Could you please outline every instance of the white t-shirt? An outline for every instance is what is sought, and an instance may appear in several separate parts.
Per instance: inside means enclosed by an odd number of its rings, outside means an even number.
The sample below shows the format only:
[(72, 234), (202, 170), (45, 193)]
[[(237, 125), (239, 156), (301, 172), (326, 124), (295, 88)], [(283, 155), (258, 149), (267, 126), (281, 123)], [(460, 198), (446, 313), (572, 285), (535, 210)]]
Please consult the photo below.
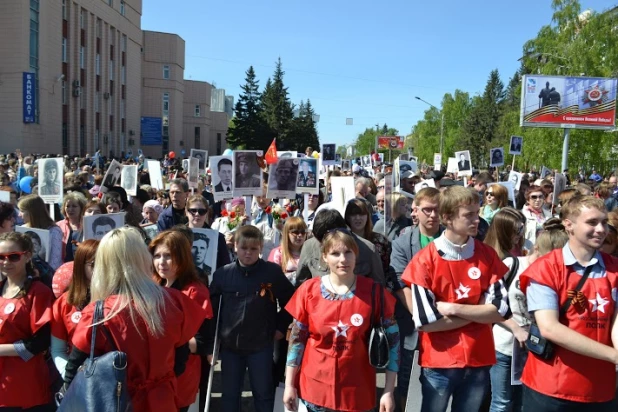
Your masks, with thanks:
[[(527, 257), (518, 257), (519, 265), (517, 272), (508, 290), (508, 294), (509, 306), (512, 313), (512, 318), (518, 325), (526, 327), (531, 324), (531, 320), (527, 307), (526, 296), (520, 289), (519, 279), (521, 274), (529, 265)], [(494, 325), (493, 332), (495, 347), (496, 351), (508, 356), (512, 356), (513, 341), (514, 337), (510, 331), (498, 325)], [(513, 263), (513, 258), (509, 257), (503, 260), (504, 264), (511, 268)]]

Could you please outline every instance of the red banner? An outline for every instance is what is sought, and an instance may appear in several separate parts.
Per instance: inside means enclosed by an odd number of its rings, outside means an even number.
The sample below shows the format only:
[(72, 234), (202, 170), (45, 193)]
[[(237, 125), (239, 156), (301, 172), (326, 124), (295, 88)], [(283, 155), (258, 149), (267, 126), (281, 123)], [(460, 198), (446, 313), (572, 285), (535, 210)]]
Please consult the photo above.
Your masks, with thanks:
[(376, 139), (378, 139), (378, 149), (397, 149), (402, 150), (404, 147), (404, 140), (403, 136), (380, 136)]

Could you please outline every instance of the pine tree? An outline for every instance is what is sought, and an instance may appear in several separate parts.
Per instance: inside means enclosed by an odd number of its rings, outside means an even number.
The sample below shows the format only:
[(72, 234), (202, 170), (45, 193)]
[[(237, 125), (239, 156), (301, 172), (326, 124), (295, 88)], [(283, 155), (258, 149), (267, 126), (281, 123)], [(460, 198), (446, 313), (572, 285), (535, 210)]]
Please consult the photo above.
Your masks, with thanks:
[(252, 65), (246, 72), (245, 84), (241, 88), (242, 92), (235, 106), (235, 116), (227, 134), (227, 141), (230, 146), (237, 148), (245, 148), (250, 149), (257, 148), (261, 149), (266, 147), (270, 143), (269, 139), (270, 135), (266, 126), (261, 105), (262, 96), (259, 91), (259, 82), (256, 78), (255, 72)]
[(262, 107), (266, 122), (273, 136), (277, 138), (277, 147), (283, 150), (288, 150), (295, 145), (293, 141), (294, 137), (290, 135), (293, 119), (294, 106), (290, 101), (288, 95), (288, 88), (284, 86), (283, 77), (285, 73), (282, 68), (281, 58), (277, 62), (272, 81), (268, 79), (262, 98)]

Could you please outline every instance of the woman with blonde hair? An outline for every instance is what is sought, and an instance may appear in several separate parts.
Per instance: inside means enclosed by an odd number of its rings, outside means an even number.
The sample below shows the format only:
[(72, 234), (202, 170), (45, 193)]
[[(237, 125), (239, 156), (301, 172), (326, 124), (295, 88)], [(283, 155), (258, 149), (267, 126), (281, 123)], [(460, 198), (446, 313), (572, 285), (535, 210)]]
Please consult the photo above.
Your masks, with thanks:
[(58, 227), (54, 221), (49, 215), (47, 206), (42, 199), (37, 195), (32, 194), (21, 198), (18, 203), (18, 209), (26, 227), (48, 230), (50, 239), (49, 242), (50, 253), (47, 263), (55, 270), (63, 264), (63, 235), (62, 230)]
[(409, 216), (411, 209), (410, 204), (411, 200), (399, 192), (395, 192), (391, 194), (391, 217), (388, 222), (383, 219), (381, 219), (375, 223), (373, 230), (376, 232), (385, 234), (389, 241), (395, 240), (400, 234), (403, 229), (412, 225), (412, 220)]
[[(522, 410), (522, 391), (521, 385), (511, 385), (511, 365), (513, 353), (513, 344), (515, 339), (519, 342), (519, 346), (523, 348), (528, 337), (529, 326), (532, 320), (528, 312), (526, 297), (519, 287), (519, 277), (534, 261), (555, 249), (561, 249), (568, 241), (568, 236), (560, 219), (550, 218), (543, 226), (543, 230), (538, 236), (532, 253), (523, 257), (507, 257), (503, 261), (509, 268), (509, 272), (505, 275), (504, 280), (507, 287), (509, 306), (513, 316), (509, 319), (494, 325), (493, 331), (496, 353), (496, 364), (492, 366), (490, 370), (491, 392), (492, 396), (490, 411), (507, 411), (518, 412)], [(511, 208), (506, 208), (497, 214), (492, 226), (498, 222), (501, 214)]]
[(302, 247), (307, 238), (307, 226), (303, 219), (299, 217), (291, 217), (284, 223), (281, 245), (273, 249), (270, 253), (268, 260), (281, 266), (284, 273), (291, 283), (296, 287), (296, 272)]
[(544, 207), (545, 198), (546, 196), (539, 185), (531, 185), (525, 192), (526, 205), (522, 208), (522, 212), (526, 218), (526, 222), (524, 247), (528, 252), (532, 251), (538, 235), (542, 231), (542, 226), (548, 219), (552, 217), (550, 210)]
[(57, 222), (57, 226), (62, 230), (63, 236), (62, 240), (63, 242), (63, 262), (73, 261), (78, 244), (82, 239), (83, 235), (82, 228), (82, 220), (87, 202), (87, 200), (83, 194), (79, 192), (72, 192), (64, 196), (61, 209), (65, 219)]
[(99, 324), (105, 327), (108, 333), (97, 333), (95, 345), (95, 356), (117, 349), (127, 354), (127, 384), (134, 411), (156, 410), (177, 411), (181, 405), (176, 404), (176, 377), (184, 368), (189, 353), (187, 344), (195, 335), (202, 324), (206, 314), (202, 307), (176, 290), (159, 286), (152, 279), (152, 258), (138, 230), (131, 227), (124, 227), (107, 233), (101, 241), (95, 257), (96, 262), (91, 282), (91, 303), (82, 310), (82, 317), (75, 330), (72, 341), (73, 348), (66, 367), (64, 391), (70, 385), (78, 369), (89, 356), (91, 344), (91, 336), (95, 302), (104, 301), (104, 315)]
[(210, 343), (209, 325), (208, 321), (213, 315), (209, 291), (205, 284), (199, 280), (196, 268), (192, 263), (191, 250), (191, 245), (186, 236), (178, 231), (170, 230), (158, 234), (149, 245), (149, 249), (153, 257), (155, 282), (162, 286), (175, 289), (179, 291), (202, 307), (205, 312), (202, 324), (195, 336), (189, 340), (190, 355), (184, 372), (178, 377), (177, 394), (181, 412), (186, 412), (195, 401), (201, 376), (201, 356), (208, 355), (207, 347)]
[(485, 204), (481, 210), (480, 216), (487, 221), (488, 224), (491, 224), (493, 218), (500, 210), (508, 205), (508, 192), (505, 186), (498, 184), (490, 185), (485, 192)]

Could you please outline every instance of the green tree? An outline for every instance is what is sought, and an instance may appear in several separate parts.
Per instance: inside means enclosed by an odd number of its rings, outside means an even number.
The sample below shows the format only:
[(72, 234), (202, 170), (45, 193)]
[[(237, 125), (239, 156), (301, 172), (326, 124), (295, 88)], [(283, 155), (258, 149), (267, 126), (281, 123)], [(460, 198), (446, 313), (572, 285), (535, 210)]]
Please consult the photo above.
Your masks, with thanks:
[[(366, 128), (363, 133), (359, 134), (353, 145), (355, 148), (355, 156), (360, 156), (370, 154), (376, 150), (377, 136), (395, 136), (399, 135), (398, 129), (390, 128), (385, 124), (381, 128), (378, 124), (375, 128)], [(385, 159), (389, 158), (389, 149), (381, 149), (377, 151), (385, 154)], [(398, 150), (392, 150), (392, 159), (399, 155), (400, 151)]]
[(227, 142), (231, 147), (238, 148), (266, 148), (272, 138), (266, 125), (261, 107), (261, 95), (259, 91), (259, 84), (252, 65), (246, 72), (245, 84), (240, 87), (242, 91), (235, 106), (235, 116), (230, 123), (227, 135)]
[(290, 101), (288, 94), (288, 88), (284, 86), (283, 78), (285, 74), (282, 68), (282, 63), (279, 57), (272, 80), (268, 79), (262, 97), (262, 108), (266, 122), (272, 133), (273, 137), (277, 137), (277, 147), (281, 150), (291, 150), (296, 146), (294, 142), (294, 137), (291, 133), (294, 116), (294, 106)]
[(298, 108), (298, 116), (293, 119), (290, 135), (294, 137), (289, 147), (285, 150), (295, 150), (301, 153), (303, 153), (308, 146), (313, 148), (319, 151), (319, 141), (315, 122), (314, 118), (315, 114), (312, 105), (308, 99), (307, 103), (301, 102)]

